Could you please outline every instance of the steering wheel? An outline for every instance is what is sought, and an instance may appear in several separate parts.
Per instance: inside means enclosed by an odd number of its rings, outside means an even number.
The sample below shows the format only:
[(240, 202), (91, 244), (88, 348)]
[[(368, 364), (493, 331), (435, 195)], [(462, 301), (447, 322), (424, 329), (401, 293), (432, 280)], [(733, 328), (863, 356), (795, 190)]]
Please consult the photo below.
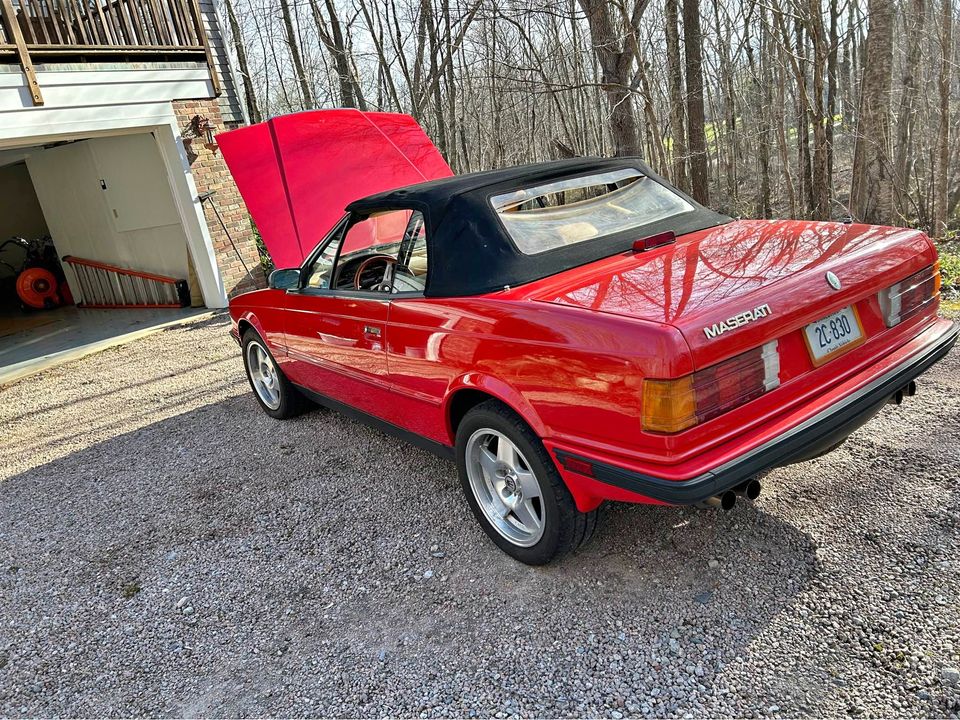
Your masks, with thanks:
[[(354, 275), (354, 286), (356, 290), (371, 290), (383, 292), (391, 291), (394, 269), (398, 260), (388, 255), (377, 254), (369, 257), (360, 262)], [(364, 279), (364, 275), (373, 272), (378, 264), (383, 264), (382, 276)]]

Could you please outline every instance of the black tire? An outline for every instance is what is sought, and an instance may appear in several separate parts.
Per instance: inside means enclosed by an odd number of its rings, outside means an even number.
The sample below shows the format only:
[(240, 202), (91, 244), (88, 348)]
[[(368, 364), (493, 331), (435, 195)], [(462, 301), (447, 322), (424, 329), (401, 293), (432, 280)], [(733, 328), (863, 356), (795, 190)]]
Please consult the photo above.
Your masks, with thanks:
[[(265, 413), (271, 417), (281, 420), (291, 418), (301, 414), (313, 407), (313, 403), (304, 396), (286, 377), (273, 357), (266, 343), (254, 329), (248, 328), (244, 333), (241, 340), (242, 355), (247, 378), (254, 396)], [(265, 402), (257, 388), (251, 372), (249, 357), (251, 345), (255, 345), (265, 353), (276, 374), (277, 380), (276, 386), (279, 396), (279, 401), (274, 408)]]
[[(600, 508), (583, 514), (577, 509), (574, 500), (540, 439), (520, 416), (499, 401), (489, 400), (479, 404), (469, 411), (458, 426), (456, 437), (456, 458), (461, 484), (469, 505), (482, 528), (498, 547), (516, 560), (529, 565), (544, 565), (560, 558), (578, 548), (591, 538), (597, 526)], [(467, 468), (467, 451), (469, 439), (477, 433), (488, 429), (500, 433), (511, 441), (521, 453), (529, 469), (534, 475), (541, 491), (542, 535), (533, 545), (525, 546), (519, 545), (504, 536), (488, 519), (471, 484)]]

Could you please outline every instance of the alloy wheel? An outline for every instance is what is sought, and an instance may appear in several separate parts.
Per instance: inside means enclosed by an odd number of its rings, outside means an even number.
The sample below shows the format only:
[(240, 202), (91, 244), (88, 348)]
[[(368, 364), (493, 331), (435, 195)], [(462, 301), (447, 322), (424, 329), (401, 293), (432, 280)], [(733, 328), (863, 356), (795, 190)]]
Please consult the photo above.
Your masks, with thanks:
[(520, 449), (506, 435), (489, 428), (480, 428), (469, 437), (466, 447), (466, 470), (471, 489), (483, 514), (500, 535), (517, 546), (528, 547), (535, 545), (543, 536), (545, 521), (545, 509), (540, 483)]
[(272, 410), (277, 410), (281, 404), (279, 375), (276, 366), (266, 349), (257, 341), (250, 341), (247, 346), (246, 357), (247, 365), (253, 387), (261, 401)]

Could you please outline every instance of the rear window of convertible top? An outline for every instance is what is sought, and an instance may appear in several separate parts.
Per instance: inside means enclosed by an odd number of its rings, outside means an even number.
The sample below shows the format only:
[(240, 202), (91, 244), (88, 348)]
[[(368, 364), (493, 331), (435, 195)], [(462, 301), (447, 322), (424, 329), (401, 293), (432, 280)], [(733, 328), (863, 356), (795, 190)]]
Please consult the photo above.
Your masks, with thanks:
[(521, 252), (527, 255), (534, 255), (560, 247), (612, 235), (692, 211), (694, 207), (679, 195), (635, 169), (628, 168), (563, 180), (493, 196), (490, 201), (511, 238)]

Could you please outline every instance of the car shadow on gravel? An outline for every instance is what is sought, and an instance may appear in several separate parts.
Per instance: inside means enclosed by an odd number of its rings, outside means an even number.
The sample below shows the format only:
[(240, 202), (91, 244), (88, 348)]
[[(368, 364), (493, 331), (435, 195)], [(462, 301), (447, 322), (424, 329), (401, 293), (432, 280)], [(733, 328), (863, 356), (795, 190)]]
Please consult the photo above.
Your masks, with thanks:
[(245, 393), (101, 442), (0, 482), (0, 715), (256, 715), (333, 713), (344, 716), (478, 713), (557, 715), (616, 712), (679, 712), (697, 697), (721, 699), (727, 691), (716, 676), (740, 656), (772, 617), (784, 612), (817, 573), (815, 546), (807, 535), (757, 506), (742, 502), (731, 512), (614, 504), (606, 508), (604, 524), (588, 547), (554, 566), (530, 569), (501, 554), (479, 529), (463, 500), (454, 465), (324, 409), (283, 424), (270, 420)]

